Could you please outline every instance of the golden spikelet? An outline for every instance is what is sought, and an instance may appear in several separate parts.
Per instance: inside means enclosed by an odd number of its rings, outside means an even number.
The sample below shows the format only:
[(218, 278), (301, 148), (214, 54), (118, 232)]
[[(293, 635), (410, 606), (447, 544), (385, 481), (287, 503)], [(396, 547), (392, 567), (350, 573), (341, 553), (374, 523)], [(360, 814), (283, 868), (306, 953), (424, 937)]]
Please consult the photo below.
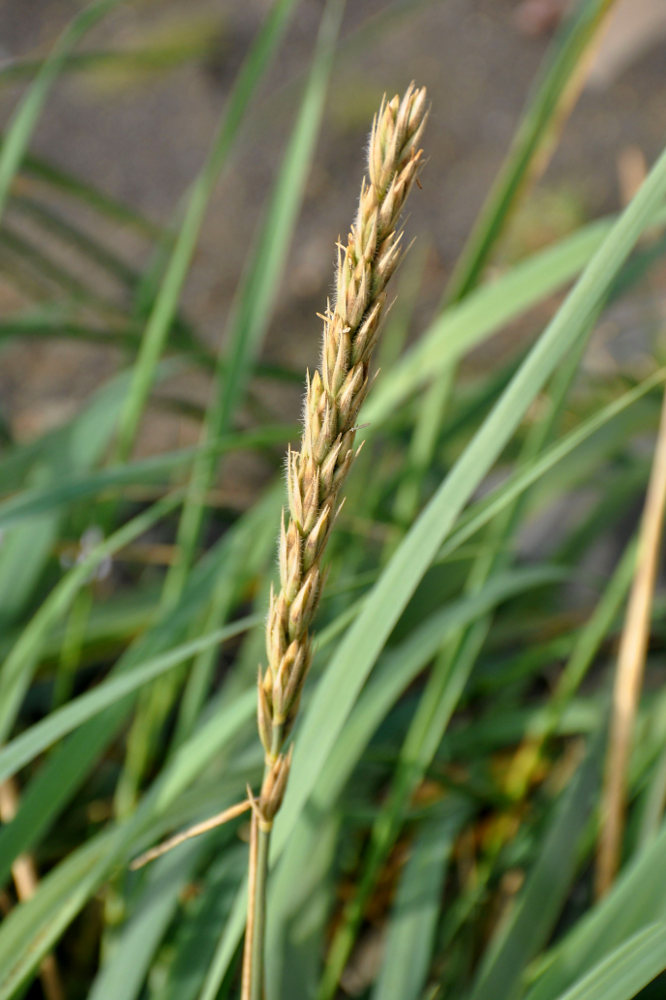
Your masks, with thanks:
[(266, 774), (257, 806), (264, 826), (269, 826), (280, 805), (288, 776), (290, 757), (282, 752), (293, 723), (311, 658), (310, 626), (316, 611), (322, 587), (321, 560), (339, 504), (340, 490), (355, 454), (355, 422), (368, 387), (370, 361), (386, 299), (386, 286), (402, 254), (402, 234), (397, 221), (423, 158), (419, 143), (427, 116), (425, 88), (417, 89), (411, 84), (402, 98), (384, 99), (372, 127), (368, 155), (368, 179), (363, 181), (357, 214), (345, 246), (338, 244), (335, 304), (322, 317), (324, 323), (321, 368), (307, 379), (304, 425), (300, 451), (289, 450), (287, 458), (288, 517), (283, 514), (279, 546), (280, 590), (271, 594), (266, 631), (267, 667), (258, 677), (258, 729), (266, 754)]

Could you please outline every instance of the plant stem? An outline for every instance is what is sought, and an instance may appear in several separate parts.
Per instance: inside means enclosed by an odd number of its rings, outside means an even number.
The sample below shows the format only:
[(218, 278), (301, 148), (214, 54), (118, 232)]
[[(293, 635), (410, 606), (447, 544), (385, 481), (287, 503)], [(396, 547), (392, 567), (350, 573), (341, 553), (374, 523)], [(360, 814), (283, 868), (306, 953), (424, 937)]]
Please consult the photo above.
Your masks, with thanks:
[[(254, 806), (251, 831), (247, 925), (243, 963), (241, 1000), (262, 1000), (263, 996), (266, 907), (266, 893), (272, 821), (262, 818), (261, 806), (270, 781), (273, 768), (268, 757), (265, 766), (259, 803)], [(284, 741), (284, 725), (278, 724), (273, 727), (272, 735), (271, 756), (276, 759)]]
[[(257, 834), (256, 871), (254, 893), (254, 920), (252, 929), (250, 971), (250, 987), (248, 996), (249, 1000), (262, 1000), (264, 992), (263, 988), (264, 972), (264, 950), (266, 907), (266, 889), (268, 870), (268, 864), (271, 830), (259, 828)], [(255, 819), (258, 828), (260, 821)]]

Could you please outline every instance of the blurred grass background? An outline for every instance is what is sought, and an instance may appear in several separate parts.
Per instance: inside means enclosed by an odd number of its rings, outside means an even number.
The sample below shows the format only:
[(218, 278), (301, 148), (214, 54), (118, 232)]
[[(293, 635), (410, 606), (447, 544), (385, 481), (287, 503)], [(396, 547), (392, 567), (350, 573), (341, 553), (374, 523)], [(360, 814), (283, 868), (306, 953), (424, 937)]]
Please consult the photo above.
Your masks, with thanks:
[(0, 531), (0, 735), (1, 997), (216, 997), (236, 995), (247, 828), (242, 821), (193, 842), (138, 874), (127, 862), (156, 839), (235, 802), (261, 773), (253, 691), (282, 497), (281, 469), (287, 442), (297, 440), (304, 370), (315, 365), (336, 237), (347, 230), (355, 205), (369, 123), (382, 96), (416, 79), (432, 100), (422, 187), (411, 200), (407, 235), (417, 240), (397, 277), (367, 412), (366, 440), (334, 538), (315, 661), (269, 897), (268, 998), (352, 996), (382, 999), (633, 997), (666, 967), (662, 817), (665, 791), (662, 589), (652, 604), (645, 683), (628, 777), (624, 880), (600, 903), (593, 888), (610, 694), (662, 396), (665, 294), (663, 165), (643, 184), (663, 145), (665, 15), (657, 0), (313, 2), (37, 2), (0, 8), (2, 141), (0, 153)]

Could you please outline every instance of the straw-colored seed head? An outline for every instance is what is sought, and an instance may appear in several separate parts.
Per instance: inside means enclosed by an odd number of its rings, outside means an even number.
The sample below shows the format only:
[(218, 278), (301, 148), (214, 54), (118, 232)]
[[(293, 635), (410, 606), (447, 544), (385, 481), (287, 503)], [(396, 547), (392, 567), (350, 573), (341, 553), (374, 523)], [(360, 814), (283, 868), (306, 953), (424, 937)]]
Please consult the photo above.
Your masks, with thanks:
[(319, 600), (322, 584), (321, 560), (339, 502), (339, 492), (355, 454), (355, 423), (369, 385), (369, 365), (386, 299), (385, 288), (401, 257), (403, 241), (397, 223), (408, 193), (420, 167), (423, 154), (419, 144), (427, 116), (425, 88), (417, 89), (411, 84), (402, 98), (384, 99), (372, 126), (368, 156), (369, 181), (363, 181), (356, 217), (345, 244), (338, 243), (335, 304), (324, 313), (321, 370), (308, 377), (300, 452), (289, 449), (287, 461), (288, 520), (282, 522), (279, 547), (280, 593), (271, 593), (266, 635), (268, 664), (258, 683), (258, 725), (269, 765), (258, 806), (265, 821), (271, 821), (282, 801), (291, 757), (280, 752), (296, 714), (311, 658), (309, 631)]

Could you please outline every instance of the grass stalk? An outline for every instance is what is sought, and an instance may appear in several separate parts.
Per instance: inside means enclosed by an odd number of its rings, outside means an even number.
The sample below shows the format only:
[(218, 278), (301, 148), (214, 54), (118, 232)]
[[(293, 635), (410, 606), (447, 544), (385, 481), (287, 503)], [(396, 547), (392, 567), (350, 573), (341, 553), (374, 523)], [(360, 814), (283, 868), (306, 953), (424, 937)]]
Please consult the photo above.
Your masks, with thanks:
[(624, 823), (627, 773), (650, 633), (651, 613), (666, 503), (666, 394), (664, 394), (659, 429), (640, 531), (637, 563), (620, 644), (613, 696), (613, 705), (604, 786), (601, 803), (600, 841), (597, 858), (596, 883), (597, 896), (605, 896), (612, 884), (619, 866)]
[(332, 308), (329, 302), (323, 317), (322, 368), (307, 378), (304, 425), (300, 451), (288, 451), (287, 466), (288, 518), (283, 513), (279, 544), (280, 590), (271, 592), (266, 634), (268, 666), (258, 677), (258, 727), (265, 754), (265, 770), (259, 799), (253, 802), (253, 831), (250, 864), (250, 889), (243, 972), (242, 1000), (258, 1000), (262, 997), (266, 885), (272, 822), (282, 802), (291, 763), (291, 751), (284, 748), (295, 721), (312, 654), (310, 630), (322, 591), (322, 557), (340, 504), (341, 489), (355, 454), (356, 417), (369, 387), (370, 362), (386, 300), (386, 287), (402, 255), (402, 232), (397, 225), (405, 201), (423, 160), (419, 141), (427, 118), (426, 91), (411, 84), (402, 98), (384, 99), (372, 126), (368, 154), (368, 181), (362, 183), (358, 212), (345, 246), (338, 244), (336, 300)]

